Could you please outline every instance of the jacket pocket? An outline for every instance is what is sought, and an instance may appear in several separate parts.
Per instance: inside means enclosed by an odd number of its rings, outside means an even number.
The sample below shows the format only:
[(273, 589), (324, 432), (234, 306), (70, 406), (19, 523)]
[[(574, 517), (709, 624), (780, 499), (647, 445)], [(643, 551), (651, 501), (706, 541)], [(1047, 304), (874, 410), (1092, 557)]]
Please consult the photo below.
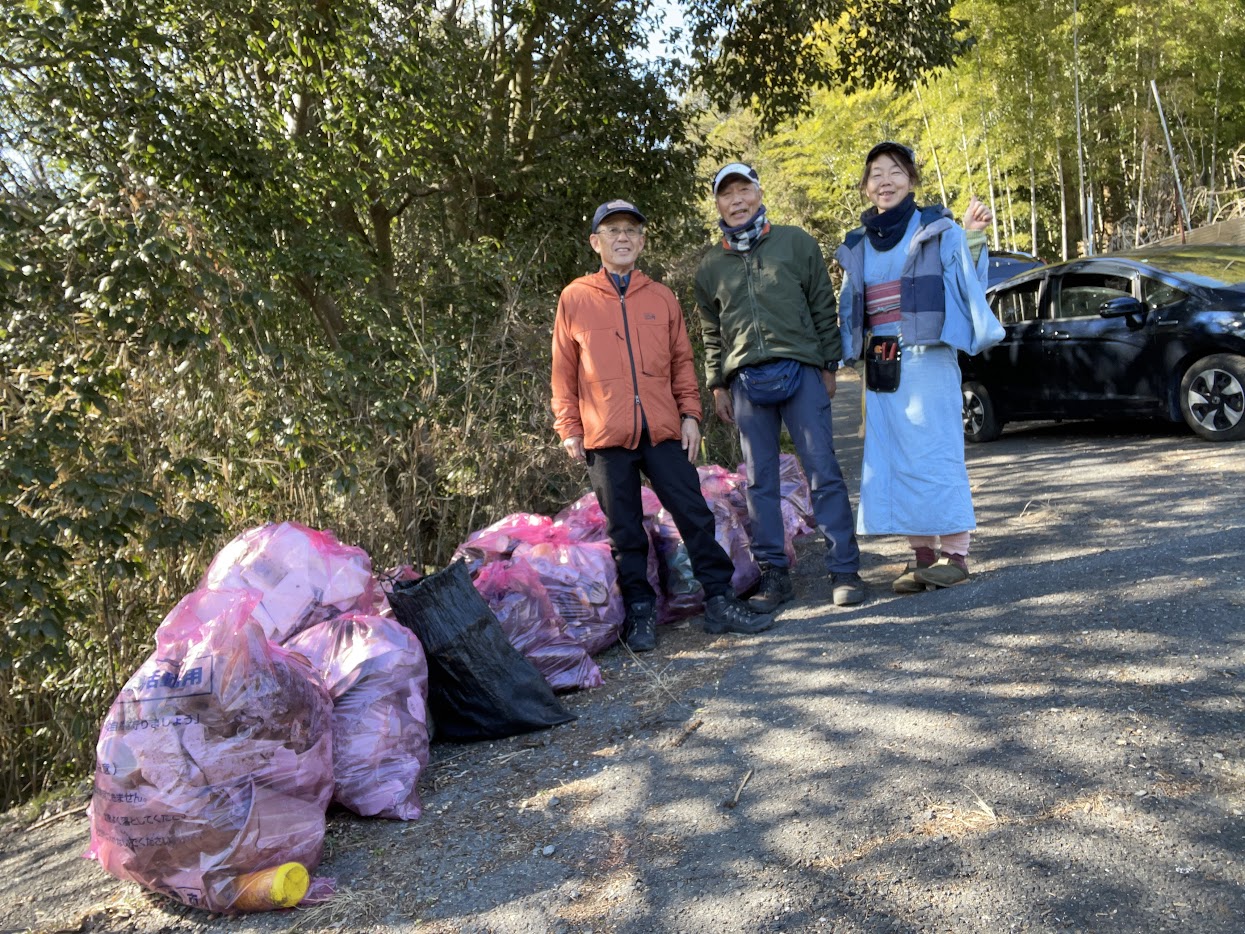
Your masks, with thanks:
[(581, 355), (581, 366), (587, 379), (592, 382), (604, 382), (621, 379), (626, 375), (625, 362), (625, 340), (615, 328), (601, 328), (582, 332), (579, 338), (582, 350)]
[(635, 329), (639, 353), (641, 371), (645, 376), (658, 377), (669, 376), (671, 361), (668, 333), (668, 328), (650, 325), (640, 325)]

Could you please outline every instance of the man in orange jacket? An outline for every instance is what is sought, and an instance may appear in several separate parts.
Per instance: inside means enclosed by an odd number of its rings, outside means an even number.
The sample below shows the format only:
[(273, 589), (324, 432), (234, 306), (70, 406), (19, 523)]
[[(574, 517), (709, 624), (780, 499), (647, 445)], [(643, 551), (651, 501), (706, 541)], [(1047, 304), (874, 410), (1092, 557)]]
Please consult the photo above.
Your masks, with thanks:
[(705, 629), (709, 632), (758, 633), (773, 625), (773, 616), (754, 613), (736, 597), (730, 585), (734, 564), (714, 536), (714, 518), (702, 495), (694, 465), (700, 438), (701, 401), (684, 316), (672, 291), (635, 268), (643, 248), (646, 218), (632, 203), (619, 199), (603, 203), (594, 213), (589, 242), (602, 261), (602, 269), (573, 281), (560, 295), (553, 335), (552, 404), (556, 429), (569, 456), (587, 463), (592, 486), (604, 513), (626, 612), (623, 640), (635, 652), (651, 650), (656, 644), (656, 597), (646, 575), (649, 541), (643, 523), (641, 472), (647, 476), (656, 495), (672, 516), (686, 544), (694, 573), (706, 592)]

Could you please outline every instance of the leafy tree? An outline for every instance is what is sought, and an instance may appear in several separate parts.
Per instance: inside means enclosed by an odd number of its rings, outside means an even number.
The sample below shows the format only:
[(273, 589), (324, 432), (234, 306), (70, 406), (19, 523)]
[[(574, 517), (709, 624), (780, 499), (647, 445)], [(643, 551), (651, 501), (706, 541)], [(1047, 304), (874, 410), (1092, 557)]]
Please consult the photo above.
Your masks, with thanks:
[(689, 0), (688, 12), (695, 77), (716, 107), (729, 108), (739, 102), (756, 110), (763, 130), (772, 130), (779, 122), (808, 113), (812, 93), (819, 89), (859, 89), (886, 83), (905, 89), (952, 65), (970, 46), (964, 22), (952, 16), (952, 0), (754, 0), (745, 4), (729, 0)]
[(507, 511), (561, 506), (583, 483), (551, 441), (547, 408), (549, 292), (586, 263), (586, 217), (599, 201), (619, 194), (666, 207), (676, 236), (697, 152), (675, 101), (655, 70), (634, 60), (645, 26), (631, 10), (580, 1), (494, 4), (485, 18), (459, 5), (240, 1), (183, 4), (26, 1), (0, 10), (0, 221), (0, 285), (3, 394), (0, 398), (1, 525), (7, 582), (2, 592), (0, 747), (16, 769), (0, 795), (26, 794), (89, 757), (95, 718), (147, 646), (154, 623), (194, 581), (225, 535), (266, 519), (299, 519), (365, 545), (378, 562), (442, 563), (467, 532)]
[[(829, 249), (856, 220), (861, 203), (854, 189), (860, 158), (872, 140), (895, 137), (915, 145), (926, 175), (924, 200), (944, 200), (958, 212), (972, 192), (992, 202), (998, 219), (993, 233), (996, 246), (1031, 250), (1051, 259), (1072, 254), (1090, 241), (1081, 227), (1079, 162), (1085, 165), (1084, 191), (1093, 197), (1096, 249), (1125, 247), (1175, 233), (1181, 224), (1176, 185), (1149, 82), (1156, 82), (1170, 123), (1185, 195), (1195, 220), (1205, 221), (1235, 211), (1245, 179), (1234, 173), (1232, 155), (1245, 141), (1242, 76), (1229, 65), (1244, 36), (1241, 11), (1209, 2), (1107, 5), (1080, 2), (1074, 19), (1072, 0), (1020, 4), (1012, 0), (967, 0), (956, 8), (977, 43), (952, 69), (934, 73), (909, 90), (889, 83), (867, 91), (836, 87), (813, 92), (811, 113), (781, 124), (773, 134), (762, 138), (756, 112), (739, 110), (724, 118), (713, 134), (717, 141), (749, 125), (755, 159), (763, 168), (768, 200), (785, 217), (814, 229)], [(1078, 160), (1077, 95), (1080, 99), (1082, 157)]]

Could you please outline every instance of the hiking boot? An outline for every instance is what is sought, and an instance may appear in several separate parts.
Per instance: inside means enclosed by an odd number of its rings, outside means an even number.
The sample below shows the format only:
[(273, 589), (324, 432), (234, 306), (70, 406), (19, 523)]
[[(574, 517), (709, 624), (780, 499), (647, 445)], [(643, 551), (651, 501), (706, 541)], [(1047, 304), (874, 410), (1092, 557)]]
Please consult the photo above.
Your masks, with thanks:
[(922, 546), (915, 549), (915, 562), (907, 565), (904, 572), (892, 584), (893, 591), (898, 594), (909, 594), (923, 592), (927, 589), (925, 584), (917, 580), (915, 574), (917, 570), (930, 567), (935, 562), (935, 555), (932, 548)]
[(954, 559), (959, 556), (950, 556), (944, 555), (928, 568), (919, 569), (914, 572), (914, 579), (922, 584), (938, 588), (948, 587), (965, 582), (970, 577), (964, 558), (960, 557), (958, 562)]
[(768, 629), (774, 625), (774, 618), (768, 614), (759, 614), (754, 612), (733, 594), (727, 593), (709, 598), (706, 602), (704, 616), (704, 628), (706, 632), (716, 634), (726, 633), (755, 634)]
[(862, 603), (864, 599), (864, 589), (862, 580), (858, 572), (840, 572), (831, 574), (832, 582), (832, 598), (835, 606), (850, 606)]
[(637, 653), (651, 651), (656, 647), (656, 605), (653, 599), (633, 602), (627, 609), (624, 625), (624, 641), (628, 648)]
[(761, 563), (761, 576), (757, 592), (746, 601), (749, 609), (756, 613), (765, 614), (773, 613), (781, 604), (791, 601), (794, 597), (794, 590), (788, 569), (765, 563)]

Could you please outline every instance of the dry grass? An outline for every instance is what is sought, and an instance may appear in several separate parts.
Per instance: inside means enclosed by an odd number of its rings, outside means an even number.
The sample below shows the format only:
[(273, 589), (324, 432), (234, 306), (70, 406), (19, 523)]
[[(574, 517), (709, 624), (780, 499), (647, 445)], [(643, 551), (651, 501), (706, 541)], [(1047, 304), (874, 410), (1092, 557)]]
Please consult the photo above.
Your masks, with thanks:
[(392, 897), (377, 889), (343, 888), (336, 891), (328, 901), (298, 910), (294, 913), (295, 919), (287, 930), (291, 932), (334, 931), (357, 931), (377, 921), (392, 909)]
[(1064, 518), (1064, 513), (1052, 504), (1052, 497), (1048, 495), (1042, 501), (1028, 500), (1018, 515), (1006, 521), (1011, 523), (1028, 526), (1044, 526), (1058, 521)]
[(931, 817), (915, 829), (915, 835), (938, 836), (945, 836), (958, 839), (965, 836), (987, 832), (1012, 821), (1003, 818), (974, 791), (973, 795), (974, 803), (972, 807), (966, 808), (945, 804), (935, 804), (930, 807)]

